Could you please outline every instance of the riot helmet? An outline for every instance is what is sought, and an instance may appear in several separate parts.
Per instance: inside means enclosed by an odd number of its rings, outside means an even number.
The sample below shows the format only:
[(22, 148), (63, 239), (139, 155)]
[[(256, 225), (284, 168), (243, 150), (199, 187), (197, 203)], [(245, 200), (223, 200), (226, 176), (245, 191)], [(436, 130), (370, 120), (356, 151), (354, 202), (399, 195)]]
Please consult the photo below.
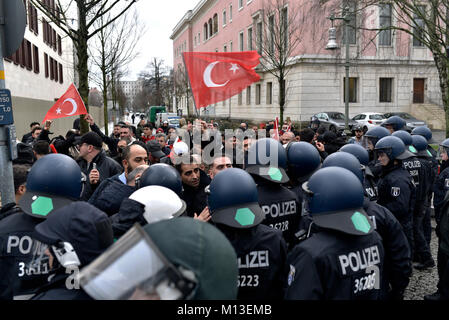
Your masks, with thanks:
[(415, 148), (417, 151), (417, 155), (425, 157), (432, 157), (432, 155), (428, 150), (427, 151), (428, 143), (425, 137), (420, 135), (412, 135), (412, 143)]
[(159, 163), (152, 165), (147, 169), (142, 174), (138, 180), (137, 178), (136, 184), (137, 188), (142, 188), (148, 186), (156, 185), (168, 188), (175, 192), (178, 196), (182, 196), (183, 189), (182, 185), (182, 181), (181, 177), (176, 169), (168, 164)]
[(399, 130), (392, 133), (392, 137), (393, 136), (400, 138), (403, 142), (406, 148), (407, 149), (411, 152), (413, 153), (417, 153), (417, 151), (415, 147), (413, 146), (413, 142), (412, 137), (408, 132), (403, 130)]
[(345, 152), (335, 152), (327, 157), (323, 162), (322, 168), (331, 167), (339, 167), (344, 168), (352, 172), (360, 181), (363, 185), (364, 178), (363, 171), (363, 167), (360, 163), (358, 159), (353, 155)]
[(314, 223), (322, 228), (334, 230), (353, 235), (365, 235), (373, 232), (374, 228), (372, 223), (363, 208), (364, 198), (364, 192), (362, 184), (358, 178), (350, 171), (344, 168), (338, 167), (327, 167), (319, 170), (312, 175), (308, 181), (304, 183), (302, 187), (304, 191), (304, 210), (309, 213)]
[(338, 151), (343, 152), (345, 152), (351, 154), (357, 158), (362, 165), (367, 166), (369, 162), (369, 155), (367, 150), (360, 145), (356, 144), (346, 144)]
[(398, 116), (391, 116), (382, 123), (381, 126), (386, 127), (391, 126), (394, 132), (395, 131), (403, 130), (406, 125), (406, 121), (400, 117)]
[(432, 131), (426, 126), (420, 126), (415, 128), (414, 128), (411, 133), (412, 137), (414, 135), (418, 135), (422, 136), (426, 139), (428, 143), (431, 143), (432, 141)]
[(362, 140), (363, 145), (365, 145), (368, 150), (374, 150), (374, 147), (378, 141), (382, 138), (390, 135), (390, 134), (389, 130), (381, 126), (378, 126), (368, 130), (363, 137), (363, 142)]
[(214, 299), (235, 299), (237, 295), (237, 281), (238, 274), (237, 257), (231, 244), (219, 230), (210, 224), (185, 217), (175, 219), (165, 220), (149, 224), (143, 228), (137, 223), (103, 254), (80, 272), (80, 283), (83, 289), (92, 297), (98, 300), (116, 300), (133, 299), (137, 300)]
[(291, 177), (300, 181), (304, 181), (320, 167), (321, 162), (321, 158), (317, 149), (312, 144), (305, 142), (291, 142), (287, 145), (286, 150), (288, 162), (288, 172)]
[(244, 170), (236, 168), (231, 168), (220, 172), (216, 175), (207, 189), (208, 197), (208, 205), (210, 212), (212, 221), (217, 224), (223, 224), (230, 227), (242, 229), (245, 228), (250, 228), (262, 222), (264, 216), (258, 202), (258, 192), (256, 184), (251, 176)]
[(396, 159), (403, 160), (415, 155), (410, 152), (411, 151), (406, 150), (405, 146), (402, 140), (397, 137), (393, 136), (389, 136), (381, 139), (377, 142), (375, 147), (376, 157), (381, 153), (385, 153), (391, 161)]
[(134, 200), (144, 205), (145, 209), (143, 216), (147, 223), (151, 223), (170, 218), (177, 217), (184, 213), (186, 209), (186, 203), (173, 191), (165, 187), (154, 185), (141, 188), (135, 191), (129, 198)]
[(446, 139), (442, 142), (439, 145), (439, 147), (437, 155), (437, 159), (441, 160), (446, 161), (448, 160), (449, 152), (449, 138), (447, 139)]
[(26, 188), (26, 192), (19, 201), (19, 205), (24, 212), (35, 217), (41, 218), (45, 218), (52, 212), (57, 209), (67, 205), (74, 201), (79, 200), (83, 189), (83, 185), (86, 181), (86, 177), (82, 173), (80, 168), (76, 161), (66, 155), (60, 154), (49, 154), (35, 162), (27, 176)]
[(287, 168), (287, 157), (286, 150), (279, 141), (271, 138), (258, 139), (254, 144), (252, 144), (248, 151), (246, 165), (246, 171), (251, 174), (261, 177), (271, 182), (280, 184), (288, 182), (289, 179), (285, 171)]

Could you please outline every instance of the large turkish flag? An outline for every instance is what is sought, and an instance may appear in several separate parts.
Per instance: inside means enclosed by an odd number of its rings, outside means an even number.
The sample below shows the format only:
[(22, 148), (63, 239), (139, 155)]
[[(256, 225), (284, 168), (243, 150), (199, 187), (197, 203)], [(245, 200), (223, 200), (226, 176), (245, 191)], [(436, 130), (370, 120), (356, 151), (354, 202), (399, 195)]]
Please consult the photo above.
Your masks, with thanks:
[(43, 121), (60, 118), (83, 114), (87, 114), (87, 111), (83, 101), (79, 93), (73, 83), (68, 89), (48, 111)]
[(227, 99), (239, 93), (251, 84), (260, 80), (260, 76), (253, 70), (259, 63), (260, 55), (255, 51), (248, 51), (244, 52), (183, 52), (184, 60), (189, 77), (191, 85), (192, 92), (198, 109)]

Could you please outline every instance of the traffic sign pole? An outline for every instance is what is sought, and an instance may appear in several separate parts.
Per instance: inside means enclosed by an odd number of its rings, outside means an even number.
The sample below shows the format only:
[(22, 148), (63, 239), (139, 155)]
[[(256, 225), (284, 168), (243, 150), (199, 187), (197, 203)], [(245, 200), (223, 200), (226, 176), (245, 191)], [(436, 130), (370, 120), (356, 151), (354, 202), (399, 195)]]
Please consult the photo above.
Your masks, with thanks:
[[(8, 142), (7, 127), (4, 125), (0, 125), (0, 173), (1, 181), (0, 186), (1, 202), (1, 206), (15, 201), (14, 183), (13, 176), (13, 172), (12, 163), (10, 159), (8, 147)], [(0, 0), (0, 89), (5, 89), (5, 77), (3, 57), (3, 52), (5, 43), (4, 24), (4, 11), (3, 0)]]

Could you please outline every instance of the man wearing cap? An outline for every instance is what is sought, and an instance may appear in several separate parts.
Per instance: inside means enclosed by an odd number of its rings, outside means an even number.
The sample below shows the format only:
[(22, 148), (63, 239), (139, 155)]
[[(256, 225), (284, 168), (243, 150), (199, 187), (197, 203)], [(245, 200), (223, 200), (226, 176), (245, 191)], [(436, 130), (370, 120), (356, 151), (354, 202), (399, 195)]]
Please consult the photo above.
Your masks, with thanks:
[(124, 172), (115, 175), (104, 180), (98, 187), (90, 198), (88, 202), (103, 211), (109, 215), (112, 215), (118, 212), (120, 208), (121, 202), (135, 191), (135, 186), (127, 185), (128, 176), (134, 169), (141, 165), (148, 164), (148, 154), (147, 150), (136, 142), (137, 143), (126, 147), (123, 152), (123, 157), (122, 164), (124, 168)]
[(29, 299), (38, 287), (46, 283), (49, 275), (49, 267), (47, 263), (43, 263), (31, 269), (29, 265), (32, 255), (32, 250), (34, 242), (32, 234), (35, 226), (44, 220), (57, 209), (61, 208), (79, 199), (82, 191), (82, 184), (85, 179), (77, 163), (70, 157), (60, 154), (50, 154), (37, 161), (33, 166), (27, 176), (26, 183), (26, 191), (19, 200), (19, 210), (0, 221), (0, 299)]
[(100, 183), (106, 179), (122, 172), (122, 169), (118, 163), (111, 158), (107, 156), (102, 147), (103, 142), (100, 136), (94, 132), (88, 132), (83, 135), (79, 141), (79, 156), (77, 161), (82, 171), (88, 178), (86, 187), (83, 191), (82, 200), (88, 200)]
[(311, 216), (315, 230), (313, 236), (295, 246), (288, 256), (289, 273), (286, 279), (287, 285), (285, 298), (291, 300), (377, 300), (381, 298), (384, 260), (384, 250), (380, 236), (375, 232), (373, 224), (363, 208), (364, 196), (362, 183), (351, 171), (338, 167), (328, 167), (315, 172), (302, 187), (305, 193), (304, 208)]
[(166, 156), (167, 155), (163, 152), (162, 152), (160, 143), (156, 140), (151, 140), (146, 143), (146, 146), (149, 153), (149, 157), (150, 161), (151, 164), (160, 163), (160, 159)]
[(362, 125), (358, 124), (355, 124), (353, 128), (355, 135), (355, 136), (350, 138), (347, 143), (350, 144), (355, 144), (362, 145), (363, 137), (363, 130)]

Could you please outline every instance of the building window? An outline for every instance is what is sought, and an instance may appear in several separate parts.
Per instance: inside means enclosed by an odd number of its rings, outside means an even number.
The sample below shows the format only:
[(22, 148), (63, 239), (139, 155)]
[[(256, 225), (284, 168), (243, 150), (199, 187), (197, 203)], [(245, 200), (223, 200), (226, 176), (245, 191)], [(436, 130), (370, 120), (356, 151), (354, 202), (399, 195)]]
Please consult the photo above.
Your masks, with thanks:
[(241, 91), (238, 95), (238, 105), (242, 105), (242, 93)]
[[(345, 6), (349, 7), (349, 18), (350, 20), (348, 24), (349, 42), (349, 44), (356, 44), (356, 2), (352, 0), (348, 0), (345, 2)], [(345, 28), (342, 29), (343, 35), (343, 42), (345, 45), (346, 41), (346, 33), (344, 29)]]
[(229, 22), (232, 22), (232, 11), (233, 7), (232, 4), (230, 4), (229, 9)]
[(38, 47), (37, 47), (33, 45), (33, 55), (34, 67), (34, 71), (35, 73), (39, 73), (39, 52)]
[[(38, 34), (38, 23), (37, 10), (30, 2), (28, 5), (28, 22), (29, 30), (35, 33), (36, 34)], [(25, 8), (26, 10), (26, 5)]]
[(54, 62), (52, 61), (54, 61), (50, 56), (49, 61), (50, 76), (50, 80), (53, 80), (54, 78)]
[(25, 67), (26, 63), (26, 58), (25, 39), (22, 42), (18, 52), (19, 56), (19, 61), (20, 65), (22, 68)]
[(248, 44), (247, 46), (249, 51), (253, 50), (253, 30), (251, 26), (248, 30)]
[(56, 60), (53, 60), (54, 65), (54, 69), (55, 81), (58, 82), (59, 78), (58, 68), (58, 64)]
[(242, 9), (243, 7), (243, 0), (239, 0), (238, 3), (239, 9)]
[(62, 45), (61, 36), (58, 35), (57, 38), (57, 46), (58, 54), (61, 55), (62, 55)]
[(49, 76), (49, 65), (48, 56), (45, 52), (44, 55), (44, 61), (45, 73), (45, 77), (48, 78)]
[(258, 22), (256, 26), (256, 28), (257, 36), (256, 34), (257, 40), (257, 51), (261, 56), (262, 52), (262, 42), (263, 33), (262, 22)]
[[(350, 76), (349, 81), (349, 103), (355, 103), (357, 102), (358, 84), (358, 78), (351, 78)], [(346, 78), (344, 78), (343, 93), (344, 98), (345, 96), (344, 102), (346, 102), (346, 97), (345, 93), (346, 85)]]
[(230, 45), (230, 52), (233, 52), (233, 43), (231, 40)]
[(413, 32), (413, 46), (416, 47), (423, 47), (424, 45), (421, 41), (421, 39), (423, 39), (425, 35), (424, 28), (425, 30), (424, 18), (425, 16), (426, 6), (421, 5), (416, 7), (419, 9), (414, 13), (413, 18), (414, 23)]
[(381, 29), (386, 29), (379, 32), (379, 45), (390, 46), (391, 46), (391, 29), (387, 29), (391, 27), (392, 23), (392, 8), (391, 4), (382, 4), (380, 5), (379, 20), (379, 25)]
[(272, 82), (267, 82), (266, 99), (266, 104), (272, 104), (272, 91), (273, 85), (272, 87)]
[(224, 45), (223, 48), (223, 52), (227, 52), (227, 45)]
[(268, 18), (268, 25), (270, 34), (269, 45), (269, 53), (272, 54), (274, 53), (274, 15), (273, 15)]
[(63, 65), (61, 64), (59, 64), (59, 81), (62, 85), (63, 81)]
[(251, 86), (248, 86), (246, 92), (246, 104), (249, 105), (251, 104)]
[(214, 34), (218, 33), (218, 14), (214, 14), (213, 19), (213, 34)]
[(25, 41), (25, 63), (27, 70), (29, 70), (31, 71), (33, 66), (32, 61), (32, 47), (30, 42), (26, 40)]
[(223, 25), (224, 27), (227, 23), (226, 10), (224, 10), (222, 15)]
[(242, 51), (244, 50), (244, 33), (242, 32), (240, 32), (239, 37), (239, 50)]
[(213, 32), (213, 30), (212, 19), (209, 19), (208, 24), (208, 38), (210, 38), (212, 36)]
[(204, 36), (204, 40), (205, 42), (208, 38), (208, 25), (206, 22), (203, 27), (204, 31), (203, 29)]
[(393, 87), (392, 89), (393, 83), (393, 78), (380, 78), (379, 81), (379, 102), (392, 102), (392, 95)]
[(261, 95), (261, 84), (256, 84), (256, 96), (255, 100), (256, 99), (255, 103), (256, 105), (260, 105)]

